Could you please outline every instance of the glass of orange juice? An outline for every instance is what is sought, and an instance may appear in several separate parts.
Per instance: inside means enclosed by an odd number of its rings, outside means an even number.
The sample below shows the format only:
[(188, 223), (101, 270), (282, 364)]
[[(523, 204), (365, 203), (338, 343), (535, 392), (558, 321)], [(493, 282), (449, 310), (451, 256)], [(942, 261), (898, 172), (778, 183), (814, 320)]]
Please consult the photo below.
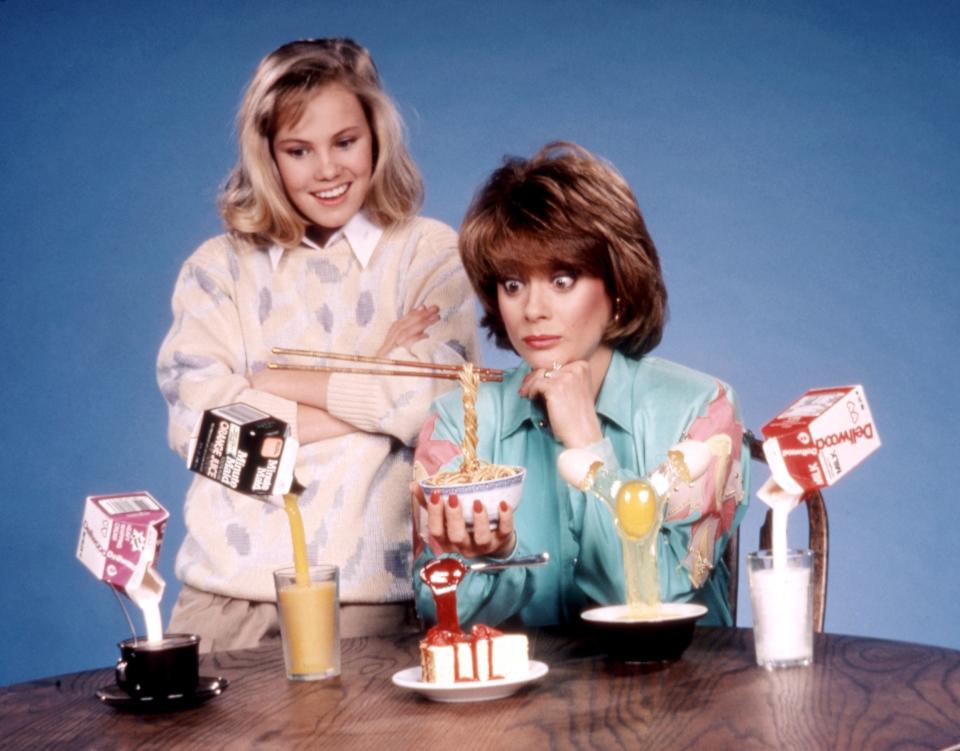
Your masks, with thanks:
[(322, 680), (340, 675), (339, 614), (339, 571), (337, 566), (323, 564), (309, 567), (308, 576), (292, 567), (275, 571), (274, 575), (286, 673), (289, 680)]

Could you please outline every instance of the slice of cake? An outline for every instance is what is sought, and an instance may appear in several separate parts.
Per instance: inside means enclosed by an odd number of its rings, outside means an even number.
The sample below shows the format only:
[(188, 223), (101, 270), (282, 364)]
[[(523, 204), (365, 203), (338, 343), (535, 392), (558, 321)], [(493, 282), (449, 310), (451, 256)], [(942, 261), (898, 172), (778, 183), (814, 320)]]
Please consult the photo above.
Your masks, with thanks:
[(528, 639), (524, 634), (505, 634), (488, 626), (476, 625), (469, 634), (433, 628), (420, 643), (422, 681), (432, 683), (476, 682), (523, 676), (529, 672)]

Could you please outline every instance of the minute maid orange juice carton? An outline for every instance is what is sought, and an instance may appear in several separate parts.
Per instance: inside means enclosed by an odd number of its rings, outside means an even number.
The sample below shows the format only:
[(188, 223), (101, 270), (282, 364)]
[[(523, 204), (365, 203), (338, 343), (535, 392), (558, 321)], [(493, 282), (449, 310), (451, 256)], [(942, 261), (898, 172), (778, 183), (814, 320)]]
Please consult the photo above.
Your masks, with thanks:
[(293, 484), (293, 474), (298, 446), (287, 423), (247, 404), (236, 403), (204, 411), (198, 421), (191, 440), (187, 463), (190, 470), (222, 484), (238, 492), (255, 496), (272, 496), (287, 493)]

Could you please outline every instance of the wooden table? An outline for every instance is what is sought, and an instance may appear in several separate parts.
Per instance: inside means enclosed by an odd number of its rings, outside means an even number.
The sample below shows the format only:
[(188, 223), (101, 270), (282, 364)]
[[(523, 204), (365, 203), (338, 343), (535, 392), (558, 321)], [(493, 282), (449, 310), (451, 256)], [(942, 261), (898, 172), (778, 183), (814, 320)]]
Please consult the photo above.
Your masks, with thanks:
[(942, 749), (960, 742), (960, 652), (928, 646), (828, 634), (816, 635), (814, 666), (768, 673), (754, 664), (752, 632), (748, 629), (698, 629), (693, 644), (680, 662), (664, 666), (634, 666), (609, 664), (590, 642), (574, 635), (542, 631), (531, 634), (534, 657), (551, 665), (549, 675), (510, 698), (473, 704), (438, 704), (393, 686), (392, 673), (416, 664), (417, 637), (354, 639), (343, 642), (343, 676), (327, 683), (294, 683), (285, 679), (278, 645), (204, 657), (200, 675), (222, 675), (231, 681), (226, 693), (199, 707), (170, 714), (126, 715), (98, 702), (94, 690), (113, 681), (111, 668), (0, 687), (0, 748), (189, 748), (208, 749), (267, 748), (395, 749), (444, 750), (539, 748), (562, 749), (617, 748), (658, 749)]

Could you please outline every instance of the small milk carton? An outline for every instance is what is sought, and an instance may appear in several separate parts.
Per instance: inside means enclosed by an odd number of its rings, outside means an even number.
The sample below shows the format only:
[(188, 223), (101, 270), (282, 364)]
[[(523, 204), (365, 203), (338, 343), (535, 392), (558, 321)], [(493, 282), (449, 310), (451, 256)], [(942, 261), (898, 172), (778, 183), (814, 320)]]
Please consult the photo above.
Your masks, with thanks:
[(129, 593), (138, 590), (143, 583), (145, 572), (153, 567), (157, 559), (169, 513), (146, 491), (112, 495), (87, 496), (76, 557), (98, 578)]
[(191, 470), (241, 493), (257, 496), (269, 496), (288, 493), (294, 481), (293, 475), (298, 445), (287, 423), (247, 404), (237, 403), (204, 411), (191, 438), (187, 467)]
[(797, 494), (831, 485), (857, 465), (880, 446), (880, 440), (861, 385), (810, 389), (762, 428), (764, 453), (775, 481), (785, 490)]

